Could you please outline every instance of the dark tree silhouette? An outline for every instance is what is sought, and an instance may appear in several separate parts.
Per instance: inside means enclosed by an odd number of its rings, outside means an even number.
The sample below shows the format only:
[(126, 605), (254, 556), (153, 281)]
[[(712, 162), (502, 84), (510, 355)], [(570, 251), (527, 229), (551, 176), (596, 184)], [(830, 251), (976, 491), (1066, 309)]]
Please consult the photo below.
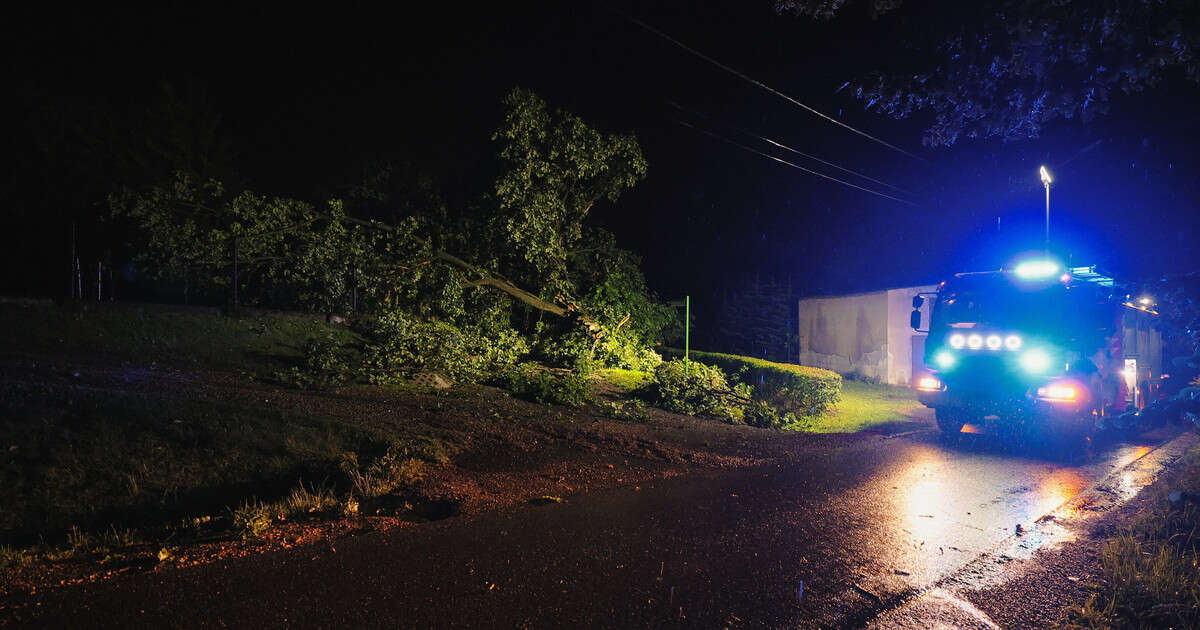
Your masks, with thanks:
[(1086, 121), (1108, 113), (1113, 96), (1143, 91), (1165, 80), (1200, 81), (1200, 66), (1195, 55), (1200, 44), (1200, 4), (1194, 0), (988, 0), (983, 2), (874, 0), (776, 0), (776, 11), (822, 20), (863, 18), (891, 22), (889, 31), (898, 33), (907, 51), (887, 56), (890, 65), (848, 81), (867, 109), (896, 118), (907, 118), (926, 111), (934, 116), (922, 140), (929, 146), (948, 146), (963, 138), (996, 138), (1010, 140), (1039, 137), (1044, 125), (1055, 120), (1078, 118)]

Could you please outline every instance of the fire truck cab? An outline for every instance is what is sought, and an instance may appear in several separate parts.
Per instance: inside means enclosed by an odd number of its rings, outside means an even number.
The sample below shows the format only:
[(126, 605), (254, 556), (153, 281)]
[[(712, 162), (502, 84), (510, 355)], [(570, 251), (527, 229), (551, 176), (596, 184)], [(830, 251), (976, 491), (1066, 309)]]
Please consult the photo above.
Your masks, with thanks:
[(943, 432), (957, 434), (968, 426), (1005, 431), (1019, 429), (1045, 434), (1088, 436), (1105, 427), (1105, 420), (1125, 411), (1142, 407), (1156, 394), (1156, 382), (1161, 370), (1161, 337), (1153, 325), (1153, 299), (1128, 295), (1112, 278), (1089, 267), (1068, 268), (1049, 258), (1029, 258), (999, 271), (962, 273), (940, 284), (935, 293), (913, 296), (912, 327), (921, 329), (921, 308), (927, 298), (933, 300), (924, 354), (926, 372), (915, 377), (920, 402), (935, 410), (938, 426)]

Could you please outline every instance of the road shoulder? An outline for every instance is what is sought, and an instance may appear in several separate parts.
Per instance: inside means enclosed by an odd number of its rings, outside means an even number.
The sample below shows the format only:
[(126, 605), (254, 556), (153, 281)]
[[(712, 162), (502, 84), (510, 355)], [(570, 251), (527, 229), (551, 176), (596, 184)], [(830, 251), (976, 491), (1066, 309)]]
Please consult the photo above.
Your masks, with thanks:
[(966, 628), (1038, 628), (1063, 625), (1104, 579), (1100, 556), (1111, 537), (1127, 528), (1134, 519), (1167, 501), (1167, 494), (1176, 487), (1185, 471), (1178, 464), (1200, 444), (1200, 438), (1194, 432), (1186, 432), (1163, 442), (1140, 458), (1107, 475), (1104, 479), (983, 553), (971, 563), (868, 623), (868, 627), (929, 627), (933, 625)]

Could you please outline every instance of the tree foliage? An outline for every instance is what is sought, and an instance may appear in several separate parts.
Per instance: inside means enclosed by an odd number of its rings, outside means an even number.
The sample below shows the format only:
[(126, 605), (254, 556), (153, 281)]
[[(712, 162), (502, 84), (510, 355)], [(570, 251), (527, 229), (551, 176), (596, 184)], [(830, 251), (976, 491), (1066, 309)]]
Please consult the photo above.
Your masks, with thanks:
[(687, 362), (683, 360), (672, 360), (661, 363), (655, 370), (646, 394), (654, 404), (670, 411), (690, 415), (705, 415), (718, 417), (732, 423), (743, 423), (745, 409), (751, 401), (752, 388), (742, 383), (730, 385), (724, 372), (718, 367), (696, 362)]
[[(934, 117), (922, 140), (930, 146), (948, 146), (963, 138), (996, 138), (1008, 140), (1038, 137), (1046, 123), (1060, 119), (1088, 120), (1108, 113), (1113, 96), (1143, 91), (1174, 75), (1196, 83), (1200, 78), (1196, 54), (1200, 41), (1200, 6), (1190, 0), (993, 0), (977, 3), (938, 2), (926, 4), (889, 0), (869, 0), (872, 17), (897, 21), (897, 29), (908, 37), (909, 54), (890, 57), (909, 60), (907, 65), (886, 68), (853, 80), (855, 94), (869, 110), (897, 118), (907, 118), (926, 111)], [(831, 19), (853, 4), (852, 0), (776, 0), (776, 10), (817, 19)]]
[(552, 110), (531, 91), (515, 90), (505, 99), (509, 112), (495, 137), (504, 171), (496, 181), (493, 195), (451, 213), (426, 179), (398, 173), (386, 164), (347, 189), (346, 198), (317, 203), (244, 191), (231, 195), (221, 183), (181, 172), (171, 182), (141, 190), (125, 190), (109, 198), (113, 214), (141, 231), (141, 264), (157, 278), (218, 291), (230, 288), (236, 259), (239, 295), (244, 303), (301, 307), (318, 312), (343, 313), (355, 309), (377, 317), (366, 332), (365, 366), (374, 381), (384, 382), (422, 370), (438, 370), (458, 379), (475, 380), (522, 357), (530, 347), (559, 364), (574, 365), (598, 359), (608, 364), (651, 369), (661, 359), (648, 348), (675, 322), (674, 310), (659, 303), (647, 288), (635, 255), (619, 248), (611, 234), (584, 224), (589, 214), (602, 199), (611, 202), (643, 176), (647, 167), (633, 136), (600, 133), (572, 114)]
[(606, 364), (640, 370), (653, 370), (661, 359), (647, 350), (655, 341), (672, 339), (682, 333), (678, 325), (678, 314), (675, 308), (659, 301), (647, 289), (638, 256), (617, 246), (615, 239), (608, 231), (589, 228), (583, 241), (587, 244), (569, 253), (569, 258), (578, 286), (580, 304), (602, 327), (593, 343), (595, 358)]
[(543, 297), (571, 297), (577, 289), (570, 276), (569, 253), (583, 238), (583, 222), (598, 200), (616, 201), (620, 194), (645, 176), (646, 164), (636, 140), (632, 135), (600, 133), (573, 114), (559, 110), (551, 110), (541, 98), (528, 90), (514, 89), (504, 100), (510, 111), (493, 139), (500, 144), (499, 155), (507, 170), (496, 180), (495, 193), (500, 210), (496, 218), (514, 255), (531, 268), (529, 280), (536, 282)]
[(247, 190), (231, 196), (218, 180), (199, 181), (193, 176), (180, 172), (170, 183), (141, 191), (125, 190), (109, 197), (113, 214), (132, 223), (139, 229), (142, 246), (138, 259), (149, 274), (160, 279), (185, 282), (197, 287), (231, 287), (236, 257), (239, 288), (254, 286), (259, 290), (246, 293), (247, 302), (296, 304), (318, 311), (334, 311), (345, 305), (356, 266), (379, 237), (347, 221), (341, 201), (331, 200), (321, 208), (296, 199), (260, 195)]
[(1150, 293), (1156, 295), (1160, 314), (1159, 324), (1169, 351), (1174, 354), (1179, 355), (1200, 357), (1200, 272), (1192, 272), (1167, 279), (1150, 289)]

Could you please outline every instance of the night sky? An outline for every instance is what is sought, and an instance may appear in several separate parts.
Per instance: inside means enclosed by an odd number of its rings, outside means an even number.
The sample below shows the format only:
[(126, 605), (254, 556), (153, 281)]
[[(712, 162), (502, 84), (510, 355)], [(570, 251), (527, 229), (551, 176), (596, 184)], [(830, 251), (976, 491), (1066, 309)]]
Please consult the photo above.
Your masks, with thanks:
[[(490, 135), (502, 119), (501, 97), (514, 86), (524, 86), (606, 130), (635, 132), (650, 165), (648, 178), (614, 204), (598, 205), (592, 219), (616, 233), (619, 243), (643, 256), (649, 282), (664, 298), (732, 287), (754, 275), (789, 280), (802, 293), (838, 293), (932, 282), (958, 271), (996, 268), (1016, 252), (1040, 247), (1044, 198), (1036, 167), (1044, 162), (1054, 174), (1051, 231), (1055, 249), (1076, 264), (1098, 264), (1130, 279), (1200, 268), (1200, 252), (1189, 246), (1197, 229), (1197, 88), (1179, 79), (1114, 101), (1112, 114), (1088, 123), (1058, 121), (1042, 139), (1014, 142), (962, 140), (952, 150), (921, 147), (922, 118), (898, 121), (867, 113), (842, 84), (872, 69), (890, 68), (920, 53), (903, 47), (903, 14), (873, 21), (851, 12), (827, 24), (775, 13), (769, 0), (751, 2), (647, 3), (495, 3), (485, 8), (449, 3), (406, 10), (341, 7), (306, 13), (298, 5), (220, 10), (209, 5), (84, 13), (15, 13), (4, 28), (11, 128), (3, 191), (8, 292), (57, 295), (65, 284), (67, 225), (79, 222), (83, 252), (116, 249), (122, 235), (95, 226), (106, 188), (120, 179), (170, 172), (160, 164), (124, 165), (96, 147), (114, 136), (136, 143), (146, 112), (166, 82), (189, 104), (217, 114), (223, 146), (211, 168), (236, 186), (314, 200), (336, 194), (372, 159), (400, 161), (434, 177), (450, 204), (464, 205), (489, 188), (496, 174)], [(738, 126), (908, 191), (911, 207), (798, 172), (677, 124), (681, 120), (840, 178), (851, 177), (737, 134)], [(818, 118), (683, 51), (625, 19), (624, 12), (783, 92), (921, 157), (908, 158)], [(878, 184), (855, 178), (854, 183), (892, 193)]]

